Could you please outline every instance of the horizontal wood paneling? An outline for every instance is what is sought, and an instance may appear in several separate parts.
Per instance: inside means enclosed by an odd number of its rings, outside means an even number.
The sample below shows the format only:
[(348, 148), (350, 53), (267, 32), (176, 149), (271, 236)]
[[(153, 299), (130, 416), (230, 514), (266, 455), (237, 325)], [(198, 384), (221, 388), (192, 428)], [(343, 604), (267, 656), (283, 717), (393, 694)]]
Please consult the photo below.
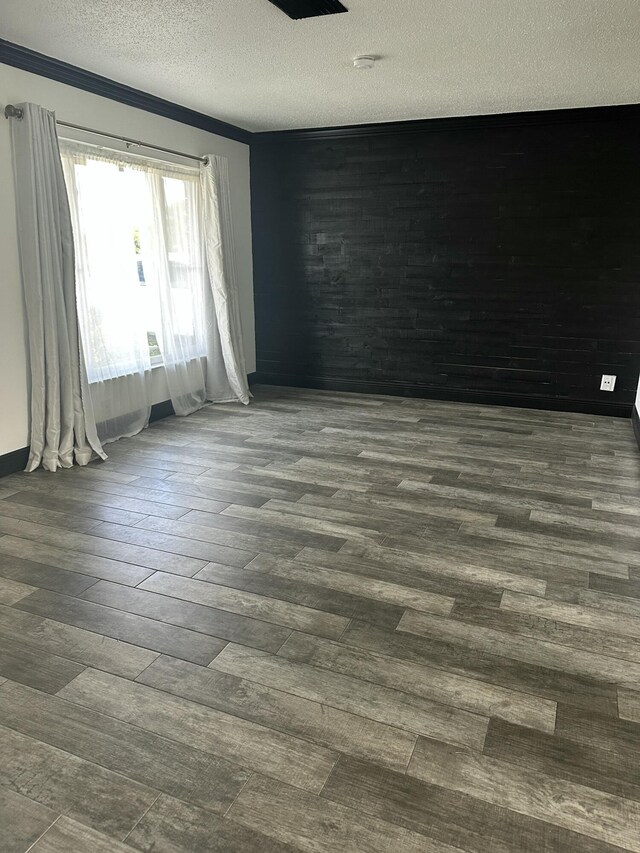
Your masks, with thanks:
[[(256, 324), (259, 379), (274, 382), (474, 399), (630, 415), (640, 363), (640, 218), (637, 202), (640, 186), (638, 117), (627, 110), (598, 121), (576, 111), (575, 121), (541, 123), (462, 128), (325, 139), (313, 136), (255, 135), (252, 147), (252, 180)], [(618, 375), (614, 393), (599, 391), (601, 373)]]

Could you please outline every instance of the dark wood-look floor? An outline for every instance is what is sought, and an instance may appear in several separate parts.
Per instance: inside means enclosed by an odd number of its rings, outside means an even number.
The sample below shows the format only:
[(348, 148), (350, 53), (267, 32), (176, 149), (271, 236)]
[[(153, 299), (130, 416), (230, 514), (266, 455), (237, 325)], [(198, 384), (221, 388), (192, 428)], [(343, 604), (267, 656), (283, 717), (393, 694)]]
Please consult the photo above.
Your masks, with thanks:
[(109, 462), (52, 474), (15, 475), (0, 481), (0, 845), (3, 853), (213, 853), (426, 853), (609, 853), (640, 850), (640, 466), (629, 422), (582, 415), (260, 387), (251, 406), (211, 406), (188, 418), (163, 420), (135, 438), (109, 446)]

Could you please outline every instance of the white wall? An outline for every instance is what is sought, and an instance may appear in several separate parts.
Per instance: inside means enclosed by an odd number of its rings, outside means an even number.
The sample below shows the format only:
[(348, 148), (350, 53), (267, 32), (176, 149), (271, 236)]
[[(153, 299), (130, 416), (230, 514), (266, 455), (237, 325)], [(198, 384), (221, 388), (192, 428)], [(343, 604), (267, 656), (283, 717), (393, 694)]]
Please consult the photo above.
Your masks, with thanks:
[[(8, 103), (33, 102), (55, 111), (59, 119), (195, 154), (223, 154), (228, 158), (238, 267), (240, 308), (244, 337), (247, 372), (255, 372), (255, 346), (251, 241), (249, 173), (249, 146), (207, 132), (11, 67), (0, 64), (0, 111)], [(9, 123), (0, 113), (0, 455), (28, 445), (28, 367), (18, 253)], [(154, 403), (169, 398), (161, 368), (154, 371)], [(74, 137), (97, 142), (95, 137), (75, 133)], [(72, 132), (61, 128), (61, 135), (71, 136)], [(110, 147), (118, 147), (118, 143), (109, 143)]]

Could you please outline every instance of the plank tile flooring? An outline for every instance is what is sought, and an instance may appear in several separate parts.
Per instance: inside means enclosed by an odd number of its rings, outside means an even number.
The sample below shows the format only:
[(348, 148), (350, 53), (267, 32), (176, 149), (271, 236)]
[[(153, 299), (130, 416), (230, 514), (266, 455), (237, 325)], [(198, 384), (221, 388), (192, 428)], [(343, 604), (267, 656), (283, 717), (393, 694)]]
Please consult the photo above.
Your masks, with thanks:
[(108, 462), (59, 472), (12, 475), (0, 481), (0, 847), (3, 853), (296, 853), (609, 853), (640, 850), (640, 459), (628, 421), (582, 415), (258, 386), (252, 406), (209, 406), (189, 418), (162, 420), (137, 437), (110, 445)]

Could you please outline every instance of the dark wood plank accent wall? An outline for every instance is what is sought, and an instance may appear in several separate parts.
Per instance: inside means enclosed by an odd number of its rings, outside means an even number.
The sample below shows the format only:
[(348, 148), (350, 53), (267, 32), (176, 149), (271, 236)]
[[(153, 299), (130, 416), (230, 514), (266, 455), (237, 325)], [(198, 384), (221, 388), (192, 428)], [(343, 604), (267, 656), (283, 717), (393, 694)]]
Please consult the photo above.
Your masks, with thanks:
[[(252, 187), (258, 380), (276, 383), (447, 398), (630, 415), (640, 367), (640, 142), (638, 113), (621, 107), (619, 112), (575, 111), (561, 121), (540, 117), (532, 123), (456, 124), (452, 129), (343, 134), (255, 134), (252, 142)], [(598, 390), (603, 372), (618, 375), (613, 394)]]

